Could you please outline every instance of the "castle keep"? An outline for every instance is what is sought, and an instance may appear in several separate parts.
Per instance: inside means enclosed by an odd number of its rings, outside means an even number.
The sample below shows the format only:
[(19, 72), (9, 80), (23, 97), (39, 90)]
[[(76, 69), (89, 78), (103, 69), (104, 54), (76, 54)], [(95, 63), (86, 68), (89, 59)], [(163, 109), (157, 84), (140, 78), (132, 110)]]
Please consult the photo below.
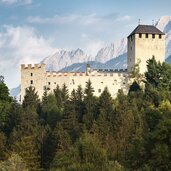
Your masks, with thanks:
[(128, 37), (128, 41), (127, 66), (128, 70), (92, 70), (88, 64), (85, 72), (50, 72), (46, 71), (46, 64), (39, 64), (41, 65), (36, 64), (33, 66), (30, 64), (27, 65), (23, 64), (21, 66), (21, 90), (20, 94), (21, 98), (20, 99), (22, 103), (25, 94), (25, 90), (30, 86), (34, 86), (40, 98), (43, 96), (44, 89), (45, 87), (49, 88), (49, 93), (53, 91), (57, 86), (62, 87), (64, 82), (68, 88), (70, 94), (73, 89), (77, 89), (80, 84), (84, 90), (86, 83), (90, 78), (95, 92), (93, 93), (97, 96), (99, 96), (106, 86), (107, 87), (112, 96), (115, 98), (119, 89), (123, 89), (124, 92), (127, 92), (128, 88), (129, 75), (133, 70), (136, 63), (140, 61), (139, 68), (140, 66), (140, 72), (143, 73), (146, 71), (146, 61), (154, 56), (157, 61), (163, 62), (165, 59), (165, 34), (159, 30), (155, 26), (149, 25), (138, 25), (132, 33)]

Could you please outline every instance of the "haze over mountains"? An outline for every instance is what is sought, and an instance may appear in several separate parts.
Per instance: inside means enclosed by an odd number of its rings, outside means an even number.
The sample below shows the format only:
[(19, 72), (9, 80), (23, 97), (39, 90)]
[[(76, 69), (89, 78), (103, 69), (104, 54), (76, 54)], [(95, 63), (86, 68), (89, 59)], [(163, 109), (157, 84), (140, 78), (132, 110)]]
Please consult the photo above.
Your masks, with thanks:
[[(77, 71), (85, 71), (86, 63), (89, 62), (92, 68), (101, 69), (126, 69), (127, 67), (127, 39), (125, 38), (114, 42), (103, 48), (98, 51), (96, 56), (87, 55), (84, 51), (78, 48), (78, 49), (70, 51), (66, 50), (58, 50), (56, 53), (49, 56), (42, 60), (41, 63), (45, 63), (47, 66), (47, 70), (52, 71), (63, 71), (67, 72), (72, 71), (72, 72)], [(156, 22), (155, 26), (161, 30), (162, 31), (166, 33), (166, 61), (170, 63), (171, 63), (171, 17), (169, 16), (163, 16)], [(15, 89), (15, 93), (11, 93), (12, 96), (16, 96), (17, 92), (20, 92)]]

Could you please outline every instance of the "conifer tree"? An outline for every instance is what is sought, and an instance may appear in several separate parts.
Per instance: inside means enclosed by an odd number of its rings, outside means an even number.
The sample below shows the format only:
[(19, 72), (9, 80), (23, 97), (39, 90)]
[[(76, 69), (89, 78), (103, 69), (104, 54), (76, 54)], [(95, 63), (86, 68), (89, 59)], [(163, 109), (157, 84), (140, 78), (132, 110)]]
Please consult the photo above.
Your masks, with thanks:
[(24, 97), (23, 104), (22, 102), (23, 108), (32, 107), (36, 109), (37, 109), (38, 106), (40, 102), (38, 95), (34, 87), (30, 86), (30, 87), (26, 89), (26, 93)]
[(39, 136), (41, 135), (40, 132), (41, 129), (40, 128), (38, 115), (35, 110), (37, 110), (33, 107), (29, 107), (31, 108), (26, 107), (22, 114), (21, 112), (21, 118), (19, 123), (15, 128), (11, 136), (10, 140), (12, 143), (12, 150), (21, 156), (26, 163), (30, 170), (36, 171), (40, 169), (40, 154), (39, 156), (40, 145), (38, 142)]
[(66, 104), (68, 102), (69, 98), (68, 88), (67, 88), (66, 84), (63, 84), (63, 86), (61, 90), (62, 104), (64, 108)]
[(98, 109), (99, 107), (99, 112), (101, 112), (105, 113), (107, 119), (108, 117), (109, 119), (110, 114), (113, 110), (113, 101), (110, 93), (109, 92), (107, 87), (106, 86), (104, 90), (99, 98), (99, 102)]
[(4, 77), (2, 76), (0, 76), (0, 102), (11, 102), (12, 100), (12, 99), (9, 95), (9, 90), (4, 81)]
[(84, 101), (84, 93), (82, 88), (81, 85), (79, 85), (76, 91), (76, 110), (78, 114), (78, 120), (81, 124), (83, 121), (83, 117), (85, 109), (85, 105), (83, 99)]
[(78, 116), (79, 116), (76, 110), (77, 106), (77, 100), (75, 88), (71, 93), (70, 99), (69, 100), (65, 107), (65, 113), (64, 113), (62, 121), (62, 125), (64, 129), (65, 130), (69, 133), (72, 138), (72, 140), (74, 140), (78, 137), (79, 129)]
[(92, 84), (90, 80), (89, 79), (86, 83), (85, 93), (83, 94), (85, 94), (84, 97), (85, 111), (84, 118), (84, 122), (88, 130), (89, 129), (91, 128), (95, 118), (95, 114), (96, 100), (93, 94), (94, 90), (92, 86)]
[(6, 126), (7, 128), (7, 124), (9, 117), (9, 112), (12, 100), (13, 99), (9, 96), (9, 92), (8, 88), (4, 82), (4, 77), (2, 76), (0, 76), (0, 131), (5, 131), (6, 134), (7, 132), (5, 130)]
[(60, 88), (58, 84), (55, 90), (54, 88), (54, 93), (55, 95), (58, 108), (61, 108), (62, 106), (62, 93)]

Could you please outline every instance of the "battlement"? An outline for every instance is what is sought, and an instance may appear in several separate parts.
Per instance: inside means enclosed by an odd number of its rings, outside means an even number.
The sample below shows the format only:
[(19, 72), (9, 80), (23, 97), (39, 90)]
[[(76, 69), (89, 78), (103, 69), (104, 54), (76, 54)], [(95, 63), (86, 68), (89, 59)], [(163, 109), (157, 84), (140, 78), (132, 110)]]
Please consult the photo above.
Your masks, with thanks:
[(99, 69), (98, 72), (103, 73), (114, 73), (123, 72), (127, 72), (127, 69)]
[(33, 64), (35, 65), (29, 64), (21, 64), (21, 69), (38, 69), (42, 68), (45, 69), (46, 65), (44, 64)]
[(46, 72), (46, 76), (49, 77), (67, 77), (65, 76), (69, 77), (72, 76), (70, 77), (75, 76), (73, 77), (82, 76), (86, 77), (90, 76), (88, 77), (99, 76), (97, 77), (102, 76), (115, 76), (113, 75), (123, 76), (128, 73), (125, 72), (128, 70), (119, 70), (115, 71), (111, 70), (113, 71), (109, 70), (100, 70), (98, 71), (92, 72), (88, 74), (85, 72), (57, 72), (51, 71), (53, 72), (47, 71)]

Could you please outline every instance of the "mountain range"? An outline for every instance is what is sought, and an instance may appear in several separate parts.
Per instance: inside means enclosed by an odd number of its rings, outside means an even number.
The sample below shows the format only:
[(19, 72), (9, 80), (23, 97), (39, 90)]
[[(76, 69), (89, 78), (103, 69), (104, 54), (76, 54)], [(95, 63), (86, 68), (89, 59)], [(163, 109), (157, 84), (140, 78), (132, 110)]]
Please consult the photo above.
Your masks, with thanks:
[[(109, 45), (103, 48), (98, 51), (96, 56), (87, 55), (84, 51), (79, 48), (75, 50), (67, 51), (69, 50), (59, 50), (54, 54), (43, 59), (40, 63), (45, 63), (46, 65), (46, 69), (49, 71), (63, 71), (68, 72), (73, 71), (71, 72), (78, 71), (85, 71), (86, 63), (90, 64), (92, 68), (101, 69), (126, 69), (127, 67), (127, 39), (125, 38), (118, 41), (115, 41)], [(166, 55), (165, 57), (167, 62), (171, 63), (171, 17), (169, 16), (163, 16), (156, 22), (155, 26), (158, 28), (166, 34)], [(12, 96), (16, 96), (17, 91), (12, 89), (11, 94)]]

